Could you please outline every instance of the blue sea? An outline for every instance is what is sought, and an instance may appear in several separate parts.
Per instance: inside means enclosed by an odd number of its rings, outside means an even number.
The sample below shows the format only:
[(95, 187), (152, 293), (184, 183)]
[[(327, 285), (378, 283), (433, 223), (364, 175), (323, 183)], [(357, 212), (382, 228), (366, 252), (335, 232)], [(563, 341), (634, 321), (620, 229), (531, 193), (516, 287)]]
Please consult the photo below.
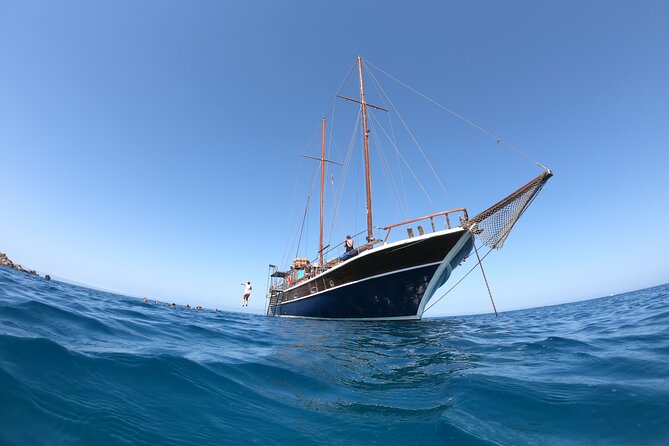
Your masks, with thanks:
[(505, 313), (396, 323), (338, 322), (282, 319), (236, 313), (188, 310), (43, 279), (0, 267), (0, 445), (142, 445), (303, 444), (388, 445), (431, 444), (570, 445), (669, 445), (669, 285), (583, 302)]

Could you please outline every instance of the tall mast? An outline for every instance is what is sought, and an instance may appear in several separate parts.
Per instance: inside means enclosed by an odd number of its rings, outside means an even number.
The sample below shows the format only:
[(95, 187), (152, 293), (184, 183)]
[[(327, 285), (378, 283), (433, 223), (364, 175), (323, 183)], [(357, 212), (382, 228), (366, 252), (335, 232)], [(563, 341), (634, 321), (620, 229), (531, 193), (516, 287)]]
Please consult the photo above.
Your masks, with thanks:
[(362, 108), (363, 132), (365, 163), (366, 193), (367, 233), (367, 241), (371, 242), (373, 238), (372, 209), (371, 182), (370, 168), (369, 151), (369, 132), (367, 124), (367, 108), (370, 107), (387, 112), (389, 110), (366, 102), (364, 88), (364, 81), (362, 65), (362, 57), (358, 56), (358, 62), (360, 85), (360, 100), (355, 99), (337, 94), (336, 97), (360, 104)]
[(325, 171), (324, 173), (325, 165), (325, 145), (326, 123), (326, 119), (327, 118), (323, 117), (322, 122), (322, 139), (321, 162), (321, 179), (320, 202), (320, 228), (319, 251), (319, 261), (321, 268), (323, 264), (323, 241), (324, 205), (324, 185)]
[(367, 104), (365, 99), (363, 71), (362, 66), (362, 57), (358, 55), (358, 63), (360, 83), (360, 101), (362, 109), (363, 131), (365, 166), (366, 192), (367, 230), (367, 241), (370, 242), (373, 238), (372, 213), (371, 179), (370, 172), (369, 145), (369, 133), (367, 125)]

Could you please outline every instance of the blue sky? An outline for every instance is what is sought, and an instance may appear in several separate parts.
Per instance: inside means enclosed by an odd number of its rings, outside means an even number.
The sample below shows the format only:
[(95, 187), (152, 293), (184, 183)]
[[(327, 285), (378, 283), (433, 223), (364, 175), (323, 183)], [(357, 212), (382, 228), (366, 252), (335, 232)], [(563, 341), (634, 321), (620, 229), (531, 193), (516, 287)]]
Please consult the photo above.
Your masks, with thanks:
[[(263, 311), (267, 264), (281, 262), (288, 255), (315, 166), (301, 154), (318, 154), (321, 116), (356, 114), (352, 104), (334, 103), (333, 97), (359, 53), (387, 72), (498, 135), (553, 169), (555, 176), (516, 227), (503, 250), (490, 255), (484, 263), (499, 309), (514, 309), (597, 297), (669, 282), (668, 196), (669, 86), (669, 4), (661, 1), (469, 2), (333, 2), (0, 1), (0, 170), (2, 177), (0, 249), (17, 262), (53, 276), (124, 293), (180, 303), (241, 310), (241, 281), (251, 280), (255, 286), (249, 311)], [(446, 188), (442, 191), (414, 148), (406, 151), (430, 193), (431, 202), (414, 186), (406, 185), (413, 216), (463, 206), (475, 214), (539, 173), (535, 165), (444, 112), (417, 102), (405, 93), (402, 111)], [(474, 272), (427, 316), (491, 311), (480, 273)], [(360, 197), (346, 201), (332, 241), (363, 227), (364, 203)], [(397, 222), (382, 173), (373, 171), (376, 222), (381, 225)], [(304, 247), (313, 258), (317, 239), (317, 209), (312, 207)], [(346, 156), (347, 135), (343, 131), (330, 157), (340, 160)], [(356, 85), (348, 80), (341, 93), (356, 96)], [(384, 88), (398, 85), (376, 73)], [(342, 175), (333, 167), (327, 175)]]

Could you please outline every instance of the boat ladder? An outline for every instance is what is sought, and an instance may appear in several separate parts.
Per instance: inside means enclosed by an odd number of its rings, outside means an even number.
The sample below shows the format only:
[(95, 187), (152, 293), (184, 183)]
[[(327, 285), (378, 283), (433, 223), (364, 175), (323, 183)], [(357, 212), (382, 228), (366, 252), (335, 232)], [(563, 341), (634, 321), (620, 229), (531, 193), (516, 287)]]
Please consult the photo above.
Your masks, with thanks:
[(271, 295), (267, 310), (267, 316), (271, 316), (272, 317), (276, 315), (276, 309), (278, 305), (279, 297), (282, 293), (276, 293), (272, 295)]

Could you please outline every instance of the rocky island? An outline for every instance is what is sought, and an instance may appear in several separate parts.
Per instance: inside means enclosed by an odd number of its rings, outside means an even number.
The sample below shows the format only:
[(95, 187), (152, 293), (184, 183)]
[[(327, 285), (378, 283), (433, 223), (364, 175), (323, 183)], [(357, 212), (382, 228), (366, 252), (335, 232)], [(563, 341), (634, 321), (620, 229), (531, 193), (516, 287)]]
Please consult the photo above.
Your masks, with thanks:
[(4, 266), (10, 268), (20, 271), (26, 272), (26, 273), (34, 275), (38, 275), (36, 271), (34, 270), (25, 269), (22, 265), (13, 263), (7, 256), (5, 253), (0, 252), (0, 266)]

